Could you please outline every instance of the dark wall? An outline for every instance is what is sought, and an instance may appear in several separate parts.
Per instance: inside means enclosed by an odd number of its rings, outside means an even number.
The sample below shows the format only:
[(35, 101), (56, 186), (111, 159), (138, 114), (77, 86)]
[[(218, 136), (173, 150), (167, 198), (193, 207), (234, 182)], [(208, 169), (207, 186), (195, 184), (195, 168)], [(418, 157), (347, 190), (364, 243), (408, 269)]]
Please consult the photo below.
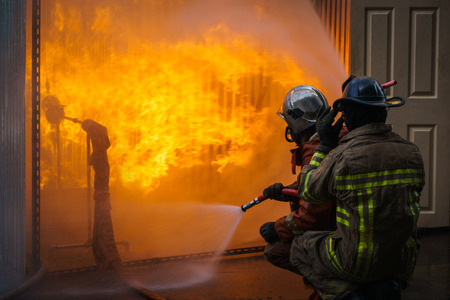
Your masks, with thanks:
[(26, 56), (26, 0), (0, 0), (0, 151), (0, 263), (8, 266), (20, 272), (25, 272), (25, 134), (25, 105), (24, 101)]

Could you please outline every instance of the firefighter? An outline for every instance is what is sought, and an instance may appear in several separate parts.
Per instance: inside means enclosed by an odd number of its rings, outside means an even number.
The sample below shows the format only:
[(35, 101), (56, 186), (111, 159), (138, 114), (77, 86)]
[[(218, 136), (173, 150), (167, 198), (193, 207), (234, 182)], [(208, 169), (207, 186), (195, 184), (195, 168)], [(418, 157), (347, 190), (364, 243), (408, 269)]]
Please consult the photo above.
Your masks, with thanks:
[[(273, 222), (267, 222), (261, 226), (260, 233), (267, 243), (264, 254), (266, 260), (278, 267), (298, 273), (297, 269), (290, 264), (290, 246), (294, 236), (308, 230), (331, 230), (335, 228), (334, 207), (332, 203), (328, 203), (317, 205), (309, 203), (294, 197), (282, 195), (281, 191), (285, 188), (294, 189), (298, 188), (299, 179), (305, 171), (303, 167), (297, 181), (285, 187), (282, 183), (276, 183), (268, 187), (263, 191), (263, 195), (267, 198), (290, 203), (291, 213)], [(287, 123), (285, 137), (288, 142), (295, 142), (297, 146), (292, 152), (292, 173), (296, 175), (296, 167), (308, 165), (314, 152), (320, 142), (315, 126), (317, 114), (322, 107), (329, 107), (326, 99), (322, 93), (314, 87), (309, 85), (299, 85), (288, 92), (280, 109), (277, 114)], [(345, 127), (342, 131), (342, 135), (347, 132)]]
[[(387, 99), (381, 86), (375, 79), (368, 77), (351, 77), (345, 83), (342, 97), (333, 103), (333, 110), (326, 108), (319, 116), (317, 122), (317, 130), (321, 139), (299, 187), (299, 194), (304, 200), (317, 205), (331, 201), (336, 201), (336, 231), (309, 231), (295, 238), (292, 243), (291, 256), (291, 264), (313, 284), (314, 288), (323, 299), (342, 299), (349, 295), (355, 299), (364, 299), (363, 295), (369, 287), (376, 287), (369, 293), (382, 293), (389, 294), (390, 299), (400, 299), (400, 286), (407, 281), (414, 269), (418, 250), (417, 223), (420, 209), (419, 202), (420, 194), (424, 184), (424, 167), (422, 158), (417, 146), (394, 133), (390, 125), (385, 124), (388, 108), (404, 105), (405, 100), (399, 97)], [(338, 135), (343, 122), (350, 132), (341, 140), (343, 144), (338, 145)], [(332, 125), (339, 110), (343, 115)], [(380, 297), (374, 299), (388, 299)]]

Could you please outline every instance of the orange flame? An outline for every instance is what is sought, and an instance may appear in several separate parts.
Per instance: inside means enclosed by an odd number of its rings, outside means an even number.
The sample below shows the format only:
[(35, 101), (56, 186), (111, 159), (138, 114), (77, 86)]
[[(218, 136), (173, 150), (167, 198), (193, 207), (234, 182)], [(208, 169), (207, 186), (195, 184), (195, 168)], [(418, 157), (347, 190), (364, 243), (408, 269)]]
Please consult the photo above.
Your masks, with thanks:
[[(141, 0), (127, 1), (79, 0), (75, 1), (43, 0), (41, 4), (41, 146), (40, 150), (42, 194), (42, 251), (55, 244), (72, 244), (86, 238), (86, 212), (91, 199), (86, 192), (86, 135), (81, 126), (66, 119), (50, 125), (45, 114), (46, 96), (56, 96), (63, 107), (66, 117), (93, 120), (107, 127), (111, 143), (108, 153), (111, 169), (111, 200), (116, 240), (128, 240), (132, 246), (130, 253), (120, 253), (123, 259), (136, 259), (208, 250), (222, 244), (226, 234), (232, 234), (228, 225), (240, 212), (238, 207), (259, 195), (265, 187), (275, 182), (292, 183), (296, 178), (291, 173), (289, 145), (284, 138), (285, 123), (275, 115), (287, 92), (295, 86), (309, 83), (323, 92), (330, 102), (339, 96), (341, 83), (346, 79), (345, 69), (334, 50), (309, 0), (264, 1), (260, 0)], [(263, 222), (275, 220), (286, 213), (286, 206), (275, 202), (265, 202), (241, 220), (231, 242), (235, 248), (260, 245), (259, 227)], [(224, 206), (203, 206), (198, 203), (226, 203), (233, 214), (224, 214)], [(70, 267), (75, 263), (70, 255)]]
[[(157, 188), (161, 178), (167, 175), (170, 167), (187, 168), (204, 165), (213, 166), (219, 173), (229, 166), (244, 167), (251, 163), (256, 150), (266, 144), (270, 133), (275, 130), (282, 131), (282, 125), (273, 121), (274, 115), (286, 92), (296, 85), (306, 83), (319, 87), (323, 86), (317, 76), (305, 73), (296, 61), (281, 51), (273, 51), (273, 47), (264, 47), (259, 40), (247, 34), (233, 31), (227, 23), (220, 23), (203, 29), (201, 37), (172, 41), (161, 39), (154, 40), (129, 38), (116, 30), (117, 3), (110, 6), (92, 5), (93, 16), (87, 18), (83, 7), (73, 3), (56, 1), (47, 5), (52, 8), (49, 22), (43, 24), (43, 38), (41, 71), (43, 82), (48, 82), (47, 91), (43, 90), (43, 96), (49, 94), (56, 95), (65, 107), (65, 115), (81, 119), (93, 119), (107, 127), (112, 145), (108, 152), (112, 164), (111, 181), (145, 188), (149, 190)], [(71, 177), (83, 178), (85, 169), (73, 170), (74, 155), (82, 162), (85, 145), (84, 133), (79, 126), (68, 121), (60, 123), (63, 168), (72, 170), (62, 177), (63, 182), (77, 181)], [(42, 117), (42, 148), (49, 153), (44, 159), (55, 154), (55, 129)], [(50, 185), (55, 172), (54, 162), (47, 161), (48, 168), (42, 172), (44, 185)], [(264, 11), (260, 4), (254, 7), (254, 14), (260, 19)], [(163, 4), (150, 1), (154, 8)]]

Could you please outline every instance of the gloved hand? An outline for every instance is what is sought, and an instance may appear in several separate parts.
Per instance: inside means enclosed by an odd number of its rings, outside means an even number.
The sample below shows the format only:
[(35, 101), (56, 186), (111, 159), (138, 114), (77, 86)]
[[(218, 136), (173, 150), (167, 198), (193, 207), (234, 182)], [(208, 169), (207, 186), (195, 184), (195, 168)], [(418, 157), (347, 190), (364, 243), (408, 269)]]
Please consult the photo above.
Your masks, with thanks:
[(260, 233), (261, 235), (267, 243), (273, 243), (279, 240), (279, 238), (275, 230), (275, 223), (273, 222), (267, 222), (260, 227)]
[(332, 109), (331, 111), (331, 107), (327, 107), (326, 109), (322, 110), (317, 118), (316, 124), (316, 128), (317, 132), (320, 137), (320, 144), (316, 150), (325, 153), (327, 153), (338, 146), (339, 134), (342, 128), (344, 121), (342, 117), (338, 119), (334, 125), (332, 125), (337, 114), (338, 110)]
[(277, 200), (279, 201), (288, 202), (288, 200), (284, 200), (282, 196), (282, 189), (284, 188), (283, 184), (279, 183), (276, 183), (264, 189), (263, 194), (266, 198), (271, 199)]

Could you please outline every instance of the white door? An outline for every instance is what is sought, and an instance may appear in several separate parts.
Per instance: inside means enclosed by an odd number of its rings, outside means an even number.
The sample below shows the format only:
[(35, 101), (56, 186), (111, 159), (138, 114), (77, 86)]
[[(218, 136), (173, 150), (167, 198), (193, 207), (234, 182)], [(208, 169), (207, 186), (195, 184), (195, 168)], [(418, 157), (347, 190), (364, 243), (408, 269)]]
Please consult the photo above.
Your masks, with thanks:
[(418, 145), (424, 159), (426, 174), (426, 184), (421, 197), (421, 215), (419, 219), (419, 227), (436, 227), (449, 226), (450, 178), (450, 129), (450, 1), (446, 0), (356, 0), (351, 2), (351, 40), (350, 55), (351, 73), (357, 75), (367, 75), (375, 78), (381, 83), (394, 79), (398, 81), (397, 85), (386, 92), (388, 96), (400, 96), (406, 98), (406, 104), (399, 108), (392, 108), (388, 114), (388, 123), (392, 124), (395, 132)]

